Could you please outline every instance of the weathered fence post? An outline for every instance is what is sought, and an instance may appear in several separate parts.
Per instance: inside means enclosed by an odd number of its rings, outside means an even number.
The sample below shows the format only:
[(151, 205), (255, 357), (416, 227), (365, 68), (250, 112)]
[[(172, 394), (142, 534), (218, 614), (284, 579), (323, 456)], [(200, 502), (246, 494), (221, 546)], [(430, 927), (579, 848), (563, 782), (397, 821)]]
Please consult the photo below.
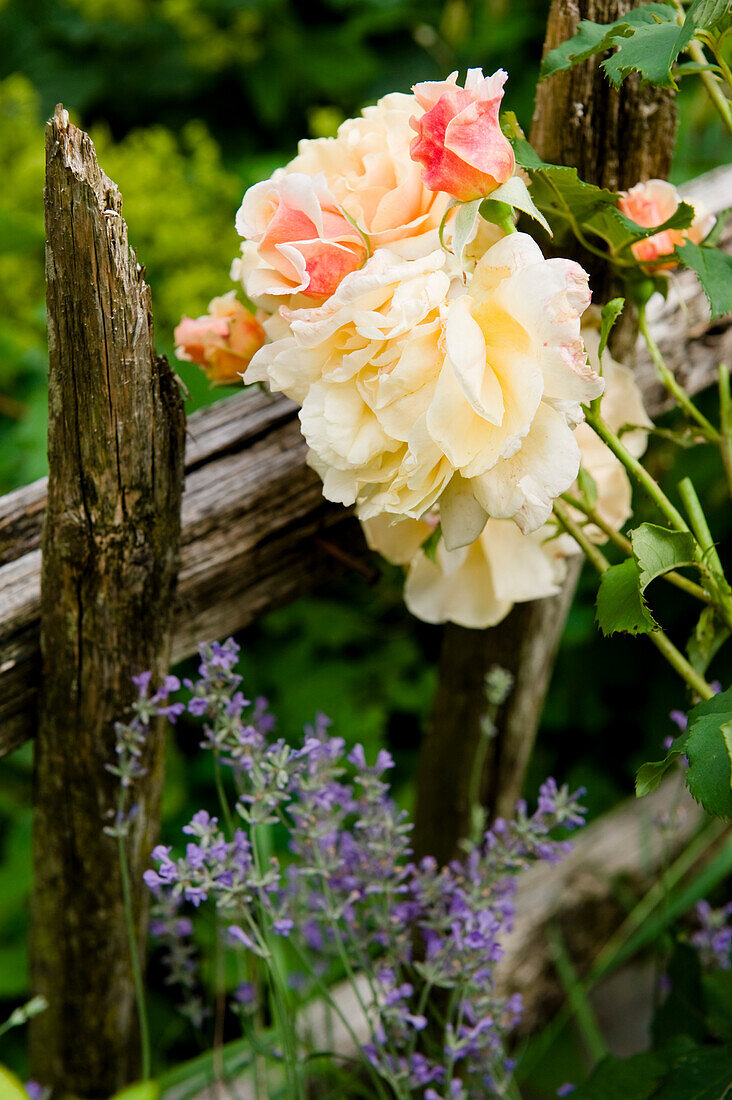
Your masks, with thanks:
[[(417, 853), (451, 858), (468, 825), (470, 780), (480, 736), (480, 718), (485, 710), (484, 675), (495, 662), (515, 673), (516, 687), (498, 715), (498, 731), (487, 758), (482, 790), (491, 814), (511, 814), (520, 791), (536, 733), (559, 642), (579, 571), (572, 565), (562, 594), (549, 600), (517, 606), (502, 624), (485, 633), (448, 625), (445, 632), (440, 662), (440, 676), (431, 726), (425, 738), (420, 757), (414, 842)], [(642, 85), (631, 76), (618, 91), (612, 89), (594, 59), (566, 74), (560, 74), (539, 85), (531, 134), (532, 143), (544, 160), (577, 167), (583, 179), (615, 189), (630, 187), (641, 179), (668, 176), (673, 150), (676, 110), (670, 93)], [(544, 52), (571, 36), (582, 18), (608, 23), (633, 6), (624, 0), (551, 0)], [(616, 291), (606, 269), (578, 247), (574, 255), (590, 272), (594, 301), (605, 302)], [(631, 347), (635, 333), (626, 331), (623, 346)]]
[[(60, 106), (47, 126), (46, 218), (49, 355), (49, 481), (43, 544), (41, 615), (42, 676), (35, 755), (34, 893), (32, 914), (31, 975), (34, 992), (44, 994), (51, 1007), (31, 1027), (32, 1076), (57, 1090), (83, 1097), (108, 1096), (137, 1073), (139, 1055), (132, 982), (115, 845), (102, 831), (116, 800), (115, 779), (103, 768), (114, 756), (114, 720), (124, 715), (132, 699), (131, 675), (150, 668), (157, 678), (167, 672), (171, 608), (177, 570), (185, 427), (182, 399), (169, 365), (154, 352), (149, 288), (128, 242), (119, 191), (98, 167), (93, 144)], [(156, 831), (165, 735), (160, 725), (152, 730), (144, 763), (148, 772), (135, 788), (137, 814), (128, 843), (135, 917), (141, 938), (144, 907), (141, 876)]]

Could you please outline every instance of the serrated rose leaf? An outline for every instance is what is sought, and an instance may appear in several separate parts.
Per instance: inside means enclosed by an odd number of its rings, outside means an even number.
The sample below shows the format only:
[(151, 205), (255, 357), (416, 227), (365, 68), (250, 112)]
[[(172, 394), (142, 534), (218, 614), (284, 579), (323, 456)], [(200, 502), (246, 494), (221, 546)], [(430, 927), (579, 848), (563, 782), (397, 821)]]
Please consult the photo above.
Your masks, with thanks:
[(620, 564), (612, 566), (602, 575), (597, 599), (596, 620), (604, 635), (621, 632), (635, 635), (648, 633), (656, 629), (658, 625), (653, 617), (644, 600), (640, 588), (640, 576), (635, 560), (630, 558)]
[(712, 815), (727, 819), (732, 817), (732, 759), (730, 750), (732, 739), (732, 688), (699, 704), (690, 711), (686, 751), (689, 761), (689, 769), (687, 773), (687, 785), (693, 797)]
[(634, 557), (638, 567), (640, 589), (642, 593), (651, 581), (668, 572), (684, 566), (693, 566), (695, 562), (695, 541), (690, 532), (673, 531), (663, 527), (648, 523), (644, 523), (630, 533)]
[(732, 256), (715, 248), (697, 245), (688, 241), (677, 247), (674, 254), (684, 266), (695, 271), (710, 304), (712, 319), (732, 311)]

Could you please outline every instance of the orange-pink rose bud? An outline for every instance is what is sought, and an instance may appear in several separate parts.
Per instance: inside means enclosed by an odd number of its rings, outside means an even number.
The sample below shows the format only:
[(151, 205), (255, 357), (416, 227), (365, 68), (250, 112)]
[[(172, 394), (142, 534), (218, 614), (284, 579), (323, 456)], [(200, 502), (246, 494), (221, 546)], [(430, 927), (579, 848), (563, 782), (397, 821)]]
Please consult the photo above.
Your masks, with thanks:
[[(643, 228), (652, 228), (662, 224), (674, 214), (682, 199), (676, 188), (665, 180), (652, 179), (638, 184), (626, 192), (620, 192), (619, 205), (620, 211)], [(695, 216), (690, 226), (682, 230), (664, 230), (632, 245), (632, 250), (637, 260), (657, 271), (676, 267), (676, 261), (672, 258), (663, 262), (673, 251), (686, 240), (699, 244), (710, 232), (716, 219), (700, 201), (693, 204), (695, 211)]]
[(446, 81), (420, 83), (413, 87), (415, 98), (425, 113), (410, 120), (417, 137), (412, 140), (410, 148), (412, 159), (423, 165), (422, 182), (433, 191), (444, 191), (460, 201), (470, 201), (488, 195), (513, 175), (515, 163), (512, 147), (502, 132), (499, 123), (499, 110), (507, 75), (503, 69), (484, 79), (481, 69), (470, 69), (467, 75), (464, 89), (456, 85), (457, 73), (452, 73)]
[(364, 237), (342, 212), (329, 190), (322, 172), (313, 178), (302, 173), (279, 170), (271, 179), (250, 187), (246, 193), (236, 219), (237, 230), (254, 252), (248, 259), (244, 256), (247, 294), (256, 299), (264, 295), (289, 295), (302, 293), (321, 302), (329, 297), (347, 274), (360, 268), (367, 258), (368, 248)]
[(265, 332), (259, 320), (237, 300), (235, 290), (221, 297), (214, 298), (209, 305), (209, 313), (196, 319), (184, 317), (175, 330), (176, 354), (179, 359), (195, 363), (203, 368), (208, 379), (215, 385), (237, 384), (241, 382), (241, 375), (254, 355), (265, 344)]

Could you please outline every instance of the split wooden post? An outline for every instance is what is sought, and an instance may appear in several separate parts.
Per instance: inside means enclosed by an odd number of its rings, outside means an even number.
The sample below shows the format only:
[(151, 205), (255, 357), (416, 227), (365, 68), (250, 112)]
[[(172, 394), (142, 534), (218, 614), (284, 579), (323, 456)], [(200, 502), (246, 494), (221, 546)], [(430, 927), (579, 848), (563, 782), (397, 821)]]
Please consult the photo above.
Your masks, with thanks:
[[(104, 769), (114, 758), (114, 721), (125, 716), (134, 693), (130, 676), (148, 668), (158, 680), (168, 669), (171, 611), (177, 571), (185, 428), (183, 404), (173, 372), (154, 350), (150, 293), (128, 240), (118, 189), (99, 168), (93, 144), (59, 106), (47, 129), (46, 210), (49, 355), (49, 481), (42, 549), (41, 643), (42, 674), (35, 755), (34, 888), (31, 941), (31, 979), (34, 992), (46, 996), (50, 1008), (32, 1023), (31, 1076), (57, 1091), (84, 1097), (108, 1097), (140, 1071), (132, 976), (115, 842), (103, 833), (116, 804), (118, 780)], [(141, 877), (156, 833), (163, 766), (164, 732), (160, 723), (152, 728), (143, 763), (148, 772), (135, 786), (136, 815), (128, 842), (135, 923), (142, 943), (144, 902)]]
[[(490, 814), (512, 814), (534, 742), (559, 642), (580, 570), (570, 566), (562, 594), (551, 599), (517, 606), (500, 625), (485, 633), (449, 625), (445, 630), (435, 706), (420, 758), (414, 840), (417, 854), (451, 859), (469, 824), (469, 795), (476, 751), (480, 738), (480, 719), (486, 708), (484, 681), (491, 664), (499, 664), (515, 674), (515, 688), (498, 716), (497, 732), (489, 751), (481, 787)], [(594, 59), (566, 74), (560, 74), (539, 85), (530, 141), (544, 160), (576, 167), (584, 180), (614, 189), (628, 188), (641, 179), (669, 175), (676, 116), (670, 93), (640, 84), (636, 74), (614, 91)], [(624, 0), (551, 0), (544, 53), (572, 35), (581, 19), (609, 23), (633, 6)], [(605, 302), (618, 291), (606, 266), (578, 247), (572, 255), (590, 271), (594, 302)], [(622, 350), (633, 347), (635, 332), (633, 320), (622, 334)]]

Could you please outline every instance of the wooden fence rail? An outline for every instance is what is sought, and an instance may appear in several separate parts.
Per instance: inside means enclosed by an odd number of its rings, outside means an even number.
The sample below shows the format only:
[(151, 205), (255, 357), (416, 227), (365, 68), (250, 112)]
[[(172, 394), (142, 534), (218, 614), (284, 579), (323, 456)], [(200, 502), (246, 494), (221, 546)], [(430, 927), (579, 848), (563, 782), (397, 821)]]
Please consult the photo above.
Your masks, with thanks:
[[(261, 616), (333, 579), (334, 572), (368, 559), (358, 525), (344, 510), (323, 500), (320, 481), (305, 464), (306, 447), (299, 430), (296, 407), (286, 399), (248, 390), (189, 417), (182, 513), (181, 560), (171, 653), (175, 662), (195, 652), (196, 642), (241, 629)], [(39, 679), (40, 545), (46, 495), (46, 478), (0, 498), (0, 757), (33, 736), (36, 695)], [(714, 381), (719, 361), (732, 362), (732, 328), (728, 319), (709, 323), (706, 302), (693, 273), (677, 274), (667, 303), (651, 303), (651, 327), (668, 361), (689, 393), (696, 393)], [(700, 178), (685, 190), (719, 212), (728, 204), (732, 186), (732, 165)], [(658, 385), (649, 359), (639, 347), (637, 375), (650, 412), (655, 415), (669, 404), (664, 390)], [(732, 251), (732, 231), (726, 232), (724, 245)]]

